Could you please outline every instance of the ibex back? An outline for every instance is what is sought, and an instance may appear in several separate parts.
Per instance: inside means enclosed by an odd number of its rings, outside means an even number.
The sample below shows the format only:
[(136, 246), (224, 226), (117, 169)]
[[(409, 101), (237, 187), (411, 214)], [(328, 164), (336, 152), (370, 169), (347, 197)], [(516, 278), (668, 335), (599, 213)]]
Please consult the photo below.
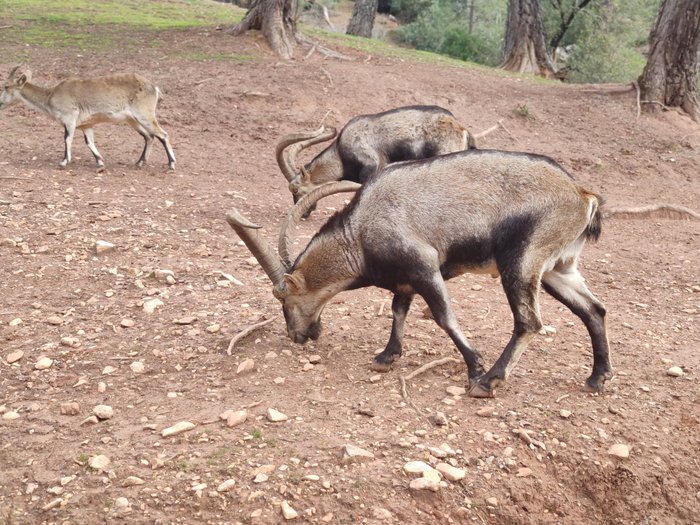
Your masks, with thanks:
[(0, 109), (15, 102), (21, 101), (57, 120), (64, 125), (65, 155), (59, 166), (64, 167), (72, 160), (71, 147), (76, 129), (82, 130), (88, 147), (92, 153), (99, 168), (104, 166), (103, 160), (94, 143), (93, 126), (100, 123), (126, 123), (136, 130), (145, 140), (144, 148), (137, 162), (138, 167), (147, 162), (154, 137), (158, 138), (165, 148), (170, 170), (175, 168), (175, 157), (166, 132), (160, 127), (155, 114), (160, 94), (160, 89), (138, 74), (112, 75), (87, 79), (71, 79), (63, 81), (51, 88), (42, 87), (31, 83), (31, 70), (18, 75), (18, 66), (12, 69), (0, 95)]
[[(541, 287), (582, 319), (590, 334), (593, 347), (593, 371), (586, 383), (589, 390), (602, 391), (605, 380), (612, 376), (603, 305), (589, 291), (577, 268), (578, 257), (587, 239), (597, 239), (601, 224), (600, 197), (578, 187), (566, 172), (550, 158), (520, 153), (470, 150), (431, 159), (390, 165), (363, 187), (347, 207), (329, 219), (294, 262), (276, 259), (247, 223), (235, 220), (236, 212), (229, 214), (229, 221), (256, 256), (275, 284), (274, 295), (282, 302), (289, 337), (297, 343), (318, 338), (321, 332), (320, 315), (326, 303), (340, 291), (373, 285), (393, 291), (393, 327), (385, 350), (375, 358), (374, 369), (386, 370), (401, 353), (405, 318), (415, 294), (423, 296), (437, 324), (447, 332), (467, 363), (471, 396), (490, 396), (499, 383), (506, 380), (527, 345), (541, 327), (538, 296)], [(461, 332), (451, 307), (445, 280), (467, 272), (499, 275), (515, 320), (511, 339), (492, 368), (485, 372), (482, 357)], [(292, 223), (321, 197), (336, 191), (329, 185), (314, 191), (297, 204)], [(291, 243), (288, 231), (280, 236), (280, 254), (288, 254)]]

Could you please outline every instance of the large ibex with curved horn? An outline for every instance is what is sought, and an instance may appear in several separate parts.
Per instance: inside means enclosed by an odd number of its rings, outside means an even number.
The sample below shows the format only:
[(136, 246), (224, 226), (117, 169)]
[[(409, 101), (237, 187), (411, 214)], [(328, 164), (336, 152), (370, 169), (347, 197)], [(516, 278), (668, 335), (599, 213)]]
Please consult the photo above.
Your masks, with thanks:
[(349, 121), (333, 143), (300, 169), (296, 168), (296, 157), (300, 151), (312, 145), (332, 139), (338, 134), (335, 129), (322, 127), (312, 132), (291, 134), (283, 137), (276, 147), (276, 156), (279, 167), (287, 180), (295, 202), (321, 184), (333, 181), (346, 180), (363, 183), (389, 163), (426, 158), (462, 150), (473, 146), (468, 132), (447, 109), (436, 106), (407, 106), (376, 114), (358, 116)]
[[(392, 164), (362, 188), (350, 203), (327, 222), (294, 261), (291, 254), (292, 227), (318, 199), (338, 191), (355, 191), (360, 185), (345, 181), (328, 184), (314, 190), (295, 205), (280, 233), (279, 256), (259, 237), (257, 227), (232, 210), (227, 219), (261, 264), (274, 284), (273, 293), (282, 303), (288, 336), (298, 344), (319, 337), (321, 330), (320, 316), (326, 303), (340, 291), (373, 285), (393, 291), (393, 325), (387, 346), (374, 360), (373, 369), (386, 370), (401, 353), (405, 319), (415, 293), (424, 297), (438, 325), (446, 331), (466, 361), (472, 397), (492, 396), (496, 385), (506, 380), (528, 343), (541, 328), (538, 296), (541, 287), (566, 306), (587, 326), (593, 346), (593, 370), (586, 382), (588, 390), (600, 391), (612, 373), (603, 305), (588, 289), (576, 265), (586, 240), (599, 237), (601, 225), (601, 198), (577, 186), (565, 170), (548, 157), (512, 152), (470, 150), (425, 160)], [(445, 280), (466, 272), (499, 274), (515, 320), (511, 339), (492, 368), (485, 372), (482, 357), (461, 332), (451, 307)]]

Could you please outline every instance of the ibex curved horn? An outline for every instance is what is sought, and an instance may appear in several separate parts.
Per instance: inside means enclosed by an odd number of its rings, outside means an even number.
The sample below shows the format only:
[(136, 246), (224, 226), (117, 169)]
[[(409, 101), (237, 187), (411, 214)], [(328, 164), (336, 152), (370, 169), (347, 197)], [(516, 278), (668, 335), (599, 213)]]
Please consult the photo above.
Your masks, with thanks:
[(291, 249), (293, 241), (293, 231), (301, 218), (322, 198), (335, 194), (345, 192), (356, 192), (362, 185), (351, 181), (337, 181), (323, 184), (319, 186), (299, 200), (296, 204), (289, 212), (285, 221), (281, 227), (278, 246), (278, 251), (283, 264), (291, 268), (294, 262), (291, 253)]
[(276, 285), (282, 281), (287, 269), (280, 258), (261, 236), (258, 231), (261, 227), (249, 221), (244, 217), (233, 207), (227, 214), (226, 219), (229, 224), (236, 232), (259, 263), (274, 285)]
[[(315, 131), (298, 133), (287, 135), (280, 140), (276, 147), (276, 157), (278, 165), (288, 182), (292, 182), (299, 174), (296, 168), (296, 156), (302, 150), (315, 144), (329, 140), (335, 137), (337, 133), (335, 128), (326, 128), (322, 126)], [(290, 151), (286, 151), (288, 147)]]
[(23, 62), (18, 65), (12, 68), (10, 71), (8, 78), (10, 79), (14, 78), (15, 75), (18, 70), (24, 63), (25, 62)]

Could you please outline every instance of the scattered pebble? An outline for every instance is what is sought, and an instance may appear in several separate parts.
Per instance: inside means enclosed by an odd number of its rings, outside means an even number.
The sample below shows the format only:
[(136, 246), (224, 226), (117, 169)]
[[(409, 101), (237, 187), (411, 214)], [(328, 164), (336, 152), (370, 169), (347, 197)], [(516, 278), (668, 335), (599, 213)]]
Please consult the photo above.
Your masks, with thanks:
[(267, 419), (271, 422), (280, 422), (288, 420), (288, 416), (272, 408), (268, 408), (267, 413)]
[(60, 344), (63, 346), (71, 347), (72, 348), (76, 348), (80, 347), (81, 343), (78, 338), (72, 337), (64, 337), (60, 339)]
[(6, 356), (6, 359), (7, 363), (11, 364), (18, 361), (24, 356), (24, 352), (21, 350), (17, 350), (19, 351), (12, 352)]
[(63, 318), (59, 316), (51, 316), (46, 319), (47, 323), (51, 325), (58, 326), (59, 326), (63, 324)]
[(140, 478), (135, 476), (128, 476), (122, 483), (122, 487), (126, 487), (142, 485), (146, 482)]
[(136, 361), (130, 364), (130, 369), (135, 373), (139, 374), (144, 372), (145, 370), (145, 366), (143, 362), (141, 361)]
[(7, 420), (14, 420), (19, 418), (20, 416), (17, 412), (13, 411), (7, 411), (9, 412), (5, 412), (2, 416), (2, 419)]
[(226, 492), (232, 489), (235, 485), (236, 481), (233, 479), (227, 479), (218, 486), (216, 490), (219, 492)]
[(247, 420), (248, 415), (247, 410), (231, 411), (229, 410), (220, 415), (221, 419), (225, 419), (229, 427), (235, 427), (243, 423)]
[(439, 472), (444, 476), (444, 478), (450, 481), (458, 481), (462, 479), (466, 476), (466, 472), (462, 469), (453, 466), (446, 463), (438, 463), (435, 468)]
[(107, 241), (99, 241), (95, 242), (94, 246), (94, 250), (96, 254), (100, 255), (101, 254), (109, 253), (115, 249), (115, 245)]
[(126, 318), (121, 320), (120, 325), (125, 328), (129, 328), (134, 326), (135, 325), (135, 321), (131, 319)]
[(239, 374), (244, 374), (253, 371), (255, 367), (255, 363), (253, 359), (247, 358), (238, 365), (236, 373)]
[(457, 396), (462, 396), (466, 394), (466, 388), (452, 385), (446, 388), (446, 392), (451, 395), (456, 397)]
[(411, 461), (404, 464), (403, 469), (407, 474), (422, 474), (427, 471), (431, 471), (435, 469), (423, 461)]
[(191, 316), (188, 316), (174, 320), (174, 324), (183, 325), (190, 325), (194, 324), (197, 320), (197, 317)]
[(360, 463), (365, 460), (372, 459), (375, 457), (373, 453), (351, 444), (347, 444), (342, 447), (341, 451), (342, 459), (341, 457), (343, 463)]
[(97, 455), (89, 458), (88, 463), (90, 467), (96, 470), (104, 470), (111, 462), (107, 456), (103, 455)]
[(611, 446), (608, 450), (608, 454), (624, 459), (629, 457), (629, 447), (624, 444), (619, 443)]
[(682, 368), (677, 366), (673, 366), (668, 369), (666, 373), (668, 375), (672, 377), (680, 377), (684, 375), (685, 375), (685, 373)]
[(410, 481), (409, 486), (410, 489), (418, 491), (427, 490), (435, 492), (439, 491), (440, 487), (439, 481), (432, 479), (424, 477), (420, 477)]
[(118, 369), (114, 367), (109, 365), (107, 366), (105, 366), (102, 371), (102, 375), (109, 375), (113, 373)]
[(283, 516), (286, 520), (290, 520), (294, 519), (298, 517), (298, 512), (294, 509), (290, 505), (287, 500), (283, 500), (281, 504), (281, 509)]
[(207, 332), (213, 334), (220, 332), (221, 327), (220, 324), (215, 324), (217, 323), (210, 325), (206, 328), (206, 330)]
[(494, 414), (495, 410), (495, 407), (491, 406), (480, 407), (476, 412), (476, 414), (481, 417), (490, 417)]
[(497, 507), (498, 505), (498, 501), (496, 497), (490, 497), (485, 500), (488, 505), (493, 507)]
[(526, 467), (521, 467), (523, 468), (519, 468), (516, 474), (516, 477), (528, 477), (532, 475), (532, 471), (530, 468)]
[(38, 370), (43, 370), (47, 369), (51, 367), (53, 363), (53, 360), (47, 357), (41, 357), (35, 364), (34, 368)]
[(60, 404), (60, 414), (65, 415), (73, 416), (78, 414), (80, 410), (80, 405), (76, 402), (69, 402)]
[(560, 416), (565, 419), (571, 418), (572, 412), (568, 410), (562, 409), (560, 412)]
[(100, 420), (104, 420), (109, 419), (113, 416), (113, 408), (108, 405), (98, 405), (93, 408), (93, 412)]
[(157, 298), (151, 298), (144, 301), (142, 307), (145, 313), (150, 314), (154, 313), (157, 308), (164, 305), (163, 301)]
[(195, 424), (187, 421), (182, 421), (184, 422), (179, 422), (172, 426), (167, 428), (163, 429), (161, 433), (162, 437), (167, 437), (175, 435), (194, 429), (196, 426)]
[(12, 320), (7, 324), (11, 327), (15, 327), (20, 325), (23, 324), (23, 320), (20, 318), (16, 318)]

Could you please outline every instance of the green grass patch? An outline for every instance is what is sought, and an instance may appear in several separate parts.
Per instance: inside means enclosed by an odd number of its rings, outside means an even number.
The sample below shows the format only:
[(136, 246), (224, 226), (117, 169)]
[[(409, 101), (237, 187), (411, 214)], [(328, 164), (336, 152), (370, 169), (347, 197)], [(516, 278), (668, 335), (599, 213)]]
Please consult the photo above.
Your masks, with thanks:
[[(12, 26), (3, 31), (8, 40), (42, 47), (59, 46), (100, 49), (117, 46), (128, 47), (128, 42), (124, 42), (123, 29), (153, 31), (178, 30), (205, 26), (232, 25), (240, 21), (246, 10), (208, 0), (91, 0), (0, 0), (0, 24)], [(147, 39), (141, 45), (146, 44), (152, 47), (157, 47), (158, 40)]]

